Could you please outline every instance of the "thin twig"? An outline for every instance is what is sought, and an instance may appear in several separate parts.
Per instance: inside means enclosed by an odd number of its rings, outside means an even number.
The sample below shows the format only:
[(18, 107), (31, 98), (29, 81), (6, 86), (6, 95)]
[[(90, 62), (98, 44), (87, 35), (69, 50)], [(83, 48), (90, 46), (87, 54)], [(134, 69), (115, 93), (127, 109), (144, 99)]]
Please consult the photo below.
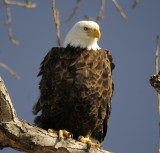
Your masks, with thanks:
[(38, 5), (32, 3), (31, 1), (26, 1), (26, 3), (23, 3), (14, 1), (4, 0), (4, 3), (7, 5), (17, 5), (23, 7), (30, 8), (34, 8)]
[(121, 7), (120, 6), (116, 0), (112, 0), (112, 1), (120, 14), (123, 19), (127, 21), (128, 19), (128, 18)]
[(13, 76), (17, 79), (20, 79), (20, 76), (16, 74), (13, 70), (6, 65), (2, 63), (0, 63), (0, 67), (1, 67), (7, 71)]
[(60, 37), (60, 26), (59, 13), (58, 9), (55, 8), (55, 0), (52, 0), (52, 9), (54, 21), (56, 29), (57, 40), (57, 44), (59, 48), (61, 46)]
[(16, 40), (14, 38), (12, 31), (11, 22), (12, 24), (11, 11), (8, 5), (6, 3), (6, 13), (7, 19), (6, 23), (8, 26), (8, 35), (11, 42), (16, 45), (17, 45), (21, 44)]
[(134, 8), (138, 5), (139, 1), (140, 0), (134, 0), (134, 5), (133, 3), (132, 8)]
[(104, 13), (105, 15), (104, 10), (105, 12), (105, 0), (101, 0), (101, 7), (100, 7), (98, 16), (96, 20), (96, 22), (98, 22), (104, 19), (105, 17)]
[(70, 21), (76, 13), (80, 5), (81, 0), (77, 0), (76, 3), (75, 7), (74, 7), (73, 11), (68, 18), (64, 21), (65, 23)]
[[(160, 73), (159, 72), (159, 36), (157, 36), (156, 39), (156, 51), (155, 58), (156, 56), (155, 62), (156, 74)], [(158, 106), (159, 120), (158, 127), (159, 125), (159, 132), (158, 145), (158, 153), (160, 153), (160, 95), (158, 92)]]

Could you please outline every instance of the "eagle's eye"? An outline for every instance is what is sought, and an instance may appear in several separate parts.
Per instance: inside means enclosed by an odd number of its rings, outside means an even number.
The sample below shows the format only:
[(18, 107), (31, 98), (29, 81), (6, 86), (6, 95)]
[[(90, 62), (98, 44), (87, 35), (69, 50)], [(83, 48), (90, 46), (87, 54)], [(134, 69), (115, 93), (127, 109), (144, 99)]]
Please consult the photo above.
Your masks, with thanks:
[(84, 30), (87, 31), (90, 29), (88, 27), (84, 27)]

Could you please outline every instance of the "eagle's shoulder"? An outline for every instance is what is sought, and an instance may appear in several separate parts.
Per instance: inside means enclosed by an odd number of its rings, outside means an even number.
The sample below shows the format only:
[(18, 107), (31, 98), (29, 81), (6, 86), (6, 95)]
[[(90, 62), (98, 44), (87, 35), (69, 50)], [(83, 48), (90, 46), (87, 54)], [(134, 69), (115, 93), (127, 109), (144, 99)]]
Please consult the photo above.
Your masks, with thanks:
[(111, 51), (107, 49), (103, 49), (104, 51), (104, 53), (105, 51), (107, 55), (110, 62), (111, 70), (112, 71), (115, 67), (115, 63), (114, 65), (112, 56)]
[(53, 47), (47, 54), (44, 58), (42, 62), (41, 61), (40, 73), (39, 71), (38, 76), (42, 75), (47, 68), (48, 70), (48, 66), (49, 68), (51, 64), (52, 66), (54, 61), (55, 63), (56, 58), (60, 56), (58, 55), (65, 50), (64, 49), (63, 47)]

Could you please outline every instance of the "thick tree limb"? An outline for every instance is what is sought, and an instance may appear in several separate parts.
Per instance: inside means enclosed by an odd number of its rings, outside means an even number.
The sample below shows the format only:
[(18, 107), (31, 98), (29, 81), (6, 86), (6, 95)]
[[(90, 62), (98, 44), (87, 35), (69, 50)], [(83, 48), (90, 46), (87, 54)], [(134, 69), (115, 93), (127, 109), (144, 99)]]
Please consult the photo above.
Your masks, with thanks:
[[(10, 98), (7, 90), (1, 77), (0, 78), (0, 149), (2, 149), (6, 147), (10, 147), (16, 150), (29, 153), (84, 153), (86, 148), (86, 144), (84, 144), (75, 140), (71, 139), (64, 140), (60, 141), (58, 141), (57, 136), (56, 134), (50, 133), (42, 129), (32, 125), (23, 120), (19, 120), (17, 117), (16, 113)], [(91, 153), (110, 153), (110, 152), (93, 147), (91, 147), (90, 152)]]

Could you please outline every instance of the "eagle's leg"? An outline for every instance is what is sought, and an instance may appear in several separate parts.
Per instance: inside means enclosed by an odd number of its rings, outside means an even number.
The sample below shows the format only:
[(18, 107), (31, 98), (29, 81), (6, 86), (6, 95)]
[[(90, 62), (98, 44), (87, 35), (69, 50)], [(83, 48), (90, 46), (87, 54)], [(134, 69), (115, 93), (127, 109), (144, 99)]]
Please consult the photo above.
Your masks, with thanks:
[(53, 129), (48, 129), (48, 132), (54, 133), (58, 134), (59, 140), (61, 140), (65, 137), (66, 138), (72, 138), (73, 137), (72, 133), (65, 130), (62, 130), (56, 131)]
[(80, 136), (78, 139), (80, 142), (85, 143), (87, 144), (87, 148), (91, 146), (100, 147), (101, 147), (101, 145), (96, 143), (94, 143), (88, 138), (90, 137), (86, 137)]

